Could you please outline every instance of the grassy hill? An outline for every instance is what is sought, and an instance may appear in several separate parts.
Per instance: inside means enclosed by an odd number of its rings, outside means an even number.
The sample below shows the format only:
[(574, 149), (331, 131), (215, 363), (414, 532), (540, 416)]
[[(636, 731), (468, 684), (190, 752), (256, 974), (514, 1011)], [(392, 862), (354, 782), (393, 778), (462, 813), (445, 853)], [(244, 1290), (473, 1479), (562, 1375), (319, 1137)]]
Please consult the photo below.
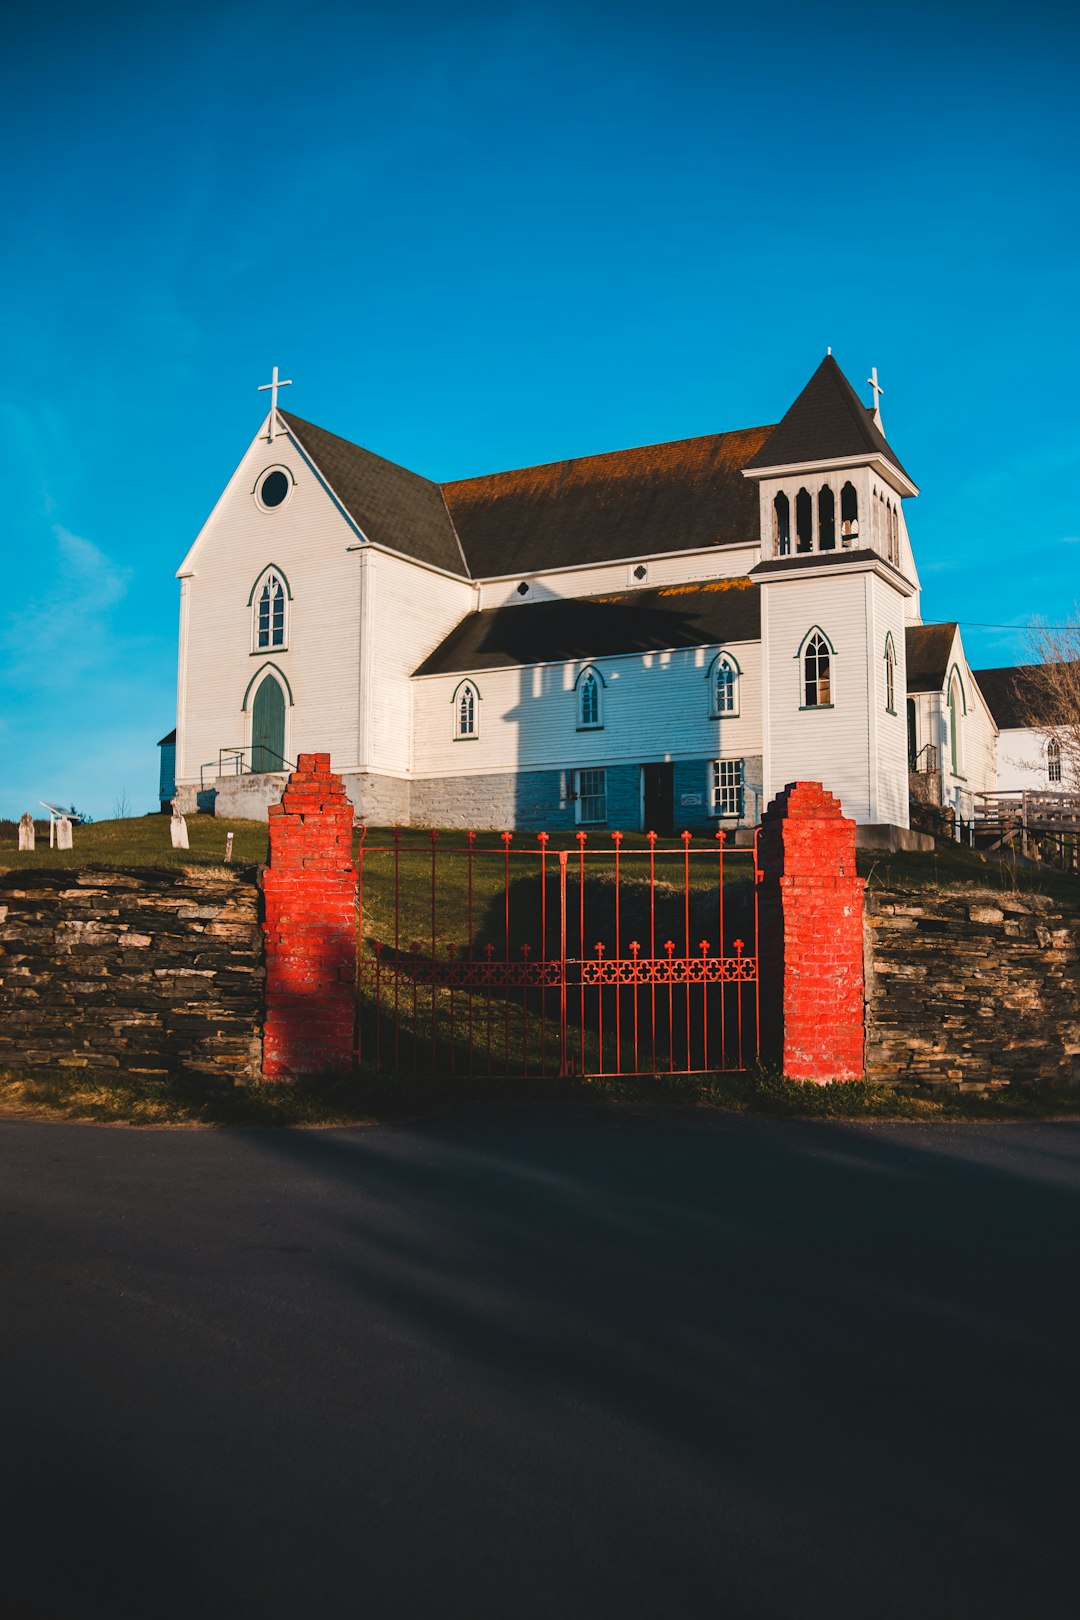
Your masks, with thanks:
[(0, 870), (48, 867), (77, 870), (94, 864), (115, 867), (163, 867), (174, 868), (220, 866), (224, 861), (227, 833), (234, 833), (233, 865), (251, 865), (266, 861), (267, 831), (265, 823), (245, 820), (227, 820), (204, 816), (188, 818), (190, 851), (172, 850), (170, 838), (170, 816), (153, 813), (145, 816), (103, 821), (73, 827), (73, 847), (69, 852), (49, 848), (49, 821), (36, 822), (36, 847), (33, 853), (19, 853), (17, 823), (0, 820)]

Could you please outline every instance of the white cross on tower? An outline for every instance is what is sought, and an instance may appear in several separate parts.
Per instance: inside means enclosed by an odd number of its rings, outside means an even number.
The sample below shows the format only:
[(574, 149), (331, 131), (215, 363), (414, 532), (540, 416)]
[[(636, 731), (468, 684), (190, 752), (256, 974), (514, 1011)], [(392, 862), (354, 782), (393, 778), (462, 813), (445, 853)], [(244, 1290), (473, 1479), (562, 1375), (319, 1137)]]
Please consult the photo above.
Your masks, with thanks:
[(880, 396), (884, 393), (884, 389), (879, 385), (877, 369), (875, 365), (871, 371), (871, 376), (867, 380), (874, 394), (874, 420), (880, 432), (882, 425), (879, 406), (880, 402)]
[(272, 379), (270, 383), (258, 386), (258, 391), (264, 391), (268, 389), (271, 391), (271, 405), (269, 423), (268, 443), (273, 441), (275, 420), (277, 409), (277, 392), (279, 387), (292, 386), (291, 380), (280, 380), (278, 374), (278, 368), (275, 364), (272, 370)]

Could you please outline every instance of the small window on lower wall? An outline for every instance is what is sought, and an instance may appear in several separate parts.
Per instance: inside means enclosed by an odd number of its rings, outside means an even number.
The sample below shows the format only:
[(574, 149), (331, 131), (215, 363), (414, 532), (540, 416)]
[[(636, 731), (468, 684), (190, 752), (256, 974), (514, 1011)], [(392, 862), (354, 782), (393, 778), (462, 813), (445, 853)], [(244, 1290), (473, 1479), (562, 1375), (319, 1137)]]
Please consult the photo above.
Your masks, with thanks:
[(580, 824), (603, 823), (607, 820), (606, 797), (606, 771), (602, 769), (582, 769), (574, 772), (574, 785), (576, 796), (576, 821)]
[(479, 737), (479, 691), (472, 682), (466, 681), (459, 683), (452, 697), (453, 713), (453, 733), (455, 740), (473, 740)]
[(742, 758), (716, 760), (712, 762), (713, 788), (713, 814), (722, 817), (742, 818), (744, 814), (745, 794), (745, 762)]

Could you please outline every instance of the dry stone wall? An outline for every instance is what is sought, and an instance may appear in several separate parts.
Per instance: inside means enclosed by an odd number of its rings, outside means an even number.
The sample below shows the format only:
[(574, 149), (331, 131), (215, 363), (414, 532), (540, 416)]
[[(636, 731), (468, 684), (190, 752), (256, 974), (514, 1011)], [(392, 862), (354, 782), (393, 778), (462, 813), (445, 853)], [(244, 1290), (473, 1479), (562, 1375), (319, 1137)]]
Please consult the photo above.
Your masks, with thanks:
[(872, 889), (866, 895), (866, 1073), (871, 1080), (974, 1090), (1026, 1082), (1080, 1083), (1080, 898), (1075, 906), (1037, 894), (959, 893), (896, 893)]
[(219, 876), (176, 870), (41, 869), (0, 874), (0, 1070), (29, 1074), (53, 1067), (122, 1072), (129, 1078), (200, 1078), (232, 1082), (256, 1079), (260, 1071), (264, 973), (258, 890), (254, 871)]

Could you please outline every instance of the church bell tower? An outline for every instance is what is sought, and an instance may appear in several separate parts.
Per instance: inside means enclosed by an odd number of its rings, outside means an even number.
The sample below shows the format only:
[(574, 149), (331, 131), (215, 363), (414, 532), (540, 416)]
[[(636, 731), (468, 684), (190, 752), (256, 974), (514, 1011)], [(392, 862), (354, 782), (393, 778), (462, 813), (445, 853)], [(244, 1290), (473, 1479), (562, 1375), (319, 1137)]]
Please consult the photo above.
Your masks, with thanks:
[(759, 487), (761, 559), (752, 576), (761, 586), (763, 685), (763, 766), (766, 803), (791, 780), (818, 779), (840, 797), (845, 813), (860, 823), (908, 826), (905, 712), (905, 623), (918, 619), (918, 579), (900, 502), (919, 493), (885, 438), (881, 425), (876, 368), (870, 377), (876, 403), (866, 406), (829, 353), (764, 445), (743, 470)]

